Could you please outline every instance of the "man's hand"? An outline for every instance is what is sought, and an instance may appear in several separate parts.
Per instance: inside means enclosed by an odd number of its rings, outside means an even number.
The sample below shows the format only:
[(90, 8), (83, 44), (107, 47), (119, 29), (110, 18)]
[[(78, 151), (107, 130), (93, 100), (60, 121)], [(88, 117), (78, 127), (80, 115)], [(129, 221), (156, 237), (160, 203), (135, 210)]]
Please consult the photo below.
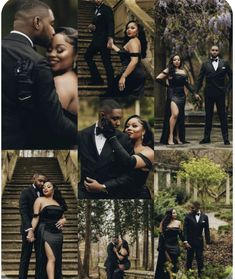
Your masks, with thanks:
[(109, 120), (105, 117), (104, 116), (101, 120), (101, 122), (104, 138), (105, 136), (108, 140), (109, 139), (114, 136), (116, 135), (116, 131), (110, 120)]
[(112, 49), (113, 43), (113, 38), (110, 37), (108, 40), (107, 44), (107, 48)]
[(184, 245), (186, 249), (191, 249), (191, 245), (187, 242), (184, 242)]
[(84, 180), (84, 184), (85, 186), (87, 191), (90, 192), (103, 192), (105, 188), (104, 187), (103, 185), (98, 182), (94, 179), (92, 179), (88, 177), (87, 176), (85, 182)]
[(57, 228), (58, 229), (62, 230), (64, 226), (64, 225), (66, 222), (66, 218), (62, 218), (55, 224)]
[(26, 237), (28, 242), (34, 242), (35, 240), (35, 238), (34, 233), (32, 229), (31, 228), (28, 232), (27, 237)]
[(195, 92), (194, 96), (196, 100), (201, 101), (202, 100), (200, 95), (196, 93)]
[(94, 24), (90, 24), (89, 23), (88, 28), (90, 32), (94, 32), (96, 30), (96, 26)]

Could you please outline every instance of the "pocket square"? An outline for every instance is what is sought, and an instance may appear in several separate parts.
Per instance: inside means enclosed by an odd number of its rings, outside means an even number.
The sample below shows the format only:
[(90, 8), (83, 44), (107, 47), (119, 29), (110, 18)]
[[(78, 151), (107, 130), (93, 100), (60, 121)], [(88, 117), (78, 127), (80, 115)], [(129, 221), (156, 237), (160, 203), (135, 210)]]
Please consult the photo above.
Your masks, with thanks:
[(226, 67), (222, 67), (222, 69), (226, 69)]
[(101, 14), (102, 13), (97, 13), (97, 16), (100, 16)]
[(202, 221), (202, 223), (205, 223), (205, 221)]

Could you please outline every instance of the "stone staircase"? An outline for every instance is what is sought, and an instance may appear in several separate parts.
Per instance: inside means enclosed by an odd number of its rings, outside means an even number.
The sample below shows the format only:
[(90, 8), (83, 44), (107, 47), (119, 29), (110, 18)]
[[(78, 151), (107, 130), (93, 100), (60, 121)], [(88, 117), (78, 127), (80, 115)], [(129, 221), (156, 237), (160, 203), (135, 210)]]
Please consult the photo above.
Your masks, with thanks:
[[(84, 0), (80, 0), (78, 5), (78, 92), (80, 96), (94, 96), (101, 95), (105, 93), (107, 88), (107, 82), (105, 70), (102, 62), (100, 54), (97, 54), (94, 58), (99, 71), (105, 83), (104, 85), (100, 86), (92, 86), (88, 85), (91, 80), (90, 77), (90, 73), (86, 62), (84, 58), (84, 54), (92, 39), (92, 33), (88, 32), (87, 26), (91, 23), (95, 7), (93, 2), (88, 1)], [(119, 57), (116, 53), (112, 51), (111, 56), (113, 68), (114, 68), (115, 76), (119, 73), (121, 69), (121, 65)], [(145, 90), (147, 95), (152, 93), (153, 83), (150, 76), (148, 82), (146, 80), (146, 85)], [(115, 38), (115, 43), (121, 47), (122, 42), (122, 38)]]
[(155, 1), (153, 0), (136, 0), (136, 2), (148, 15), (154, 19), (155, 15)]
[[(78, 278), (77, 255), (77, 202), (71, 186), (65, 182), (57, 160), (56, 158), (42, 158), (18, 158), (12, 179), (5, 187), (2, 198), (2, 278), (10, 278), (8, 279), (18, 278), (18, 272), (20, 259), (21, 243), (20, 225), (19, 204), (19, 198), (21, 191), (32, 183), (32, 175), (37, 172), (45, 174), (49, 179), (57, 185), (66, 201), (69, 209), (65, 213), (67, 221), (66, 225), (64, 229), (63, 260), (62, 271), (63, 269), (63, 278), (72, 279)], [(29, 275), (27, 279), (34, 279), (35, 261), (35, 257), (33, 252), (29, 269)]]

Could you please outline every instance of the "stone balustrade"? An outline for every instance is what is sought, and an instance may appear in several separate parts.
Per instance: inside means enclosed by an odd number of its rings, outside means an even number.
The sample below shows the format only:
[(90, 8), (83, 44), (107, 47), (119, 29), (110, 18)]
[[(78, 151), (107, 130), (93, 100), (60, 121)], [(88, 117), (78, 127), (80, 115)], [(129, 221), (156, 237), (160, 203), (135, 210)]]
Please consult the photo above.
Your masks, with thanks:
[[(154, 271), (150, 271), (140, 270), (129, 269), (124, 271), (124, 277), (130, 279), (134, 278), (143, 279), (150, 279), (154, 278)], [(106, 272), (106, 268), (103, 263), (99, 263), (98, 265), (99, 279), (103, 279), (107, 278)]]

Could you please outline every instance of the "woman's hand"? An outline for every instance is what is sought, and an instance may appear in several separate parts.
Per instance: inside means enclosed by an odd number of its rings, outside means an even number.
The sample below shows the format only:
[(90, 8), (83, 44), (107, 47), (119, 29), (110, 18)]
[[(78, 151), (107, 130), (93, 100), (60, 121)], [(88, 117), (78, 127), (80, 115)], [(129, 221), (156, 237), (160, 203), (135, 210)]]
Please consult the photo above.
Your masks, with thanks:
[(122, 75), (120, 79), (119, 80), (119, 89), (120, 91), (124, 91), (125, 87), (126, 78)]
[(27, 237), (26, 237), (28, 242), (34, 242), (35, 240), (35, 238), (34, 233), (32, 229), (31, 228), (28, 232)]
[(84, 180), (84, 184), (85, 186), (87, 191), (90, 192), (102, 192), (106, 189), (105, 188), (103, 184), (101, 184), (94, 179), (92, 179), (88, 177), (87, 176), (85, 182)]
[(62, 230), (66, 222), (66, 219), (64, 218), (62, 218), (55, 224), (57, 228), (58, 229)]

